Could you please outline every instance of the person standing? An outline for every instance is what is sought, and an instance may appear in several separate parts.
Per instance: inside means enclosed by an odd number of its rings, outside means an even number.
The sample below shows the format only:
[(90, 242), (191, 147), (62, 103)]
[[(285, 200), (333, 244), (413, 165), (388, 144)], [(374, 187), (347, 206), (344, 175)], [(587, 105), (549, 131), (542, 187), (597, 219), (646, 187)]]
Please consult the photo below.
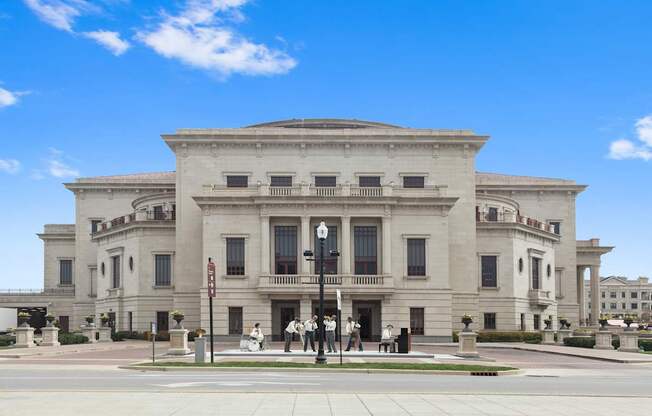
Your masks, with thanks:
[(328, 350), (328, 353), (337, 353), (337, 350), (335, 346), (335, 333), (337, 326), (337, 324), (335, 316), (331, 317), (326, 316), (324, 319), (324, 322), (326, 334), (326, 338)]
[(348, 337), (349, 337), (346, 349), (345, 350), (346, 352), (350, 351), (351, 348), (354, 341), (353, 328), (354, 330), (355, 323), (352, 318), (353, 317), (348, 317), (345, 329), (345, 331)]
[(313, 352), (316, 352), (314, 343), (315, 337), (315, 332), (317, 329), (317, 316), (315, 315), (310, 319), (304, 322), (303, 326), (305, 331), (304, 338), (304, 352), (307, 352), (308, 342), (310, 342), (310, 345)]
[(357, 344), (358, 346), (358, 351), (362, 352), (363, 350), (363, 345), (361, 339), (360, 333), (361, 325), (358, 319), (358, 321), (354, 321), (352, 327), (352, 334), (354, 338), (354, 345)]
[(297, 316), (294, 321), (290, 321), (287, 326), (284, 332), (285, 344), (285, 352), (287, 353), (291, 352), (290, 348), (292, 340), (294, 334), (298, 332), (297, 329), (297, 325), (300, 324), (300, 320)]

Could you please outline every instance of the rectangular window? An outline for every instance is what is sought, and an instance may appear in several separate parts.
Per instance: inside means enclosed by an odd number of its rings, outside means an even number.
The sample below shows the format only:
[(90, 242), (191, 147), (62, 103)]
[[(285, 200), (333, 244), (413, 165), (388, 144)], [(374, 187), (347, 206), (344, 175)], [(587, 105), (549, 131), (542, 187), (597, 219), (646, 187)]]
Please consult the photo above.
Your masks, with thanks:
[(227, 178), (227, 187), (232, 188), (232, 187), (237, 188), (244, 188), (248, 187), (248, 176), (244, 175), (228, 175)]
[(162, 205), (158, 205), (153, 207), (153, 212), (154, 220), (164, 220), (166, 219), (164, 210)]
[(534, 326), (534, 330), (540, 330), (541, 326), (541, 319), (540, 315), (536, 314), (534, 315), (533, 316)]
[(245, 275), (245, 238), (226, 238), (226, 251), (227, 249), (226, 258), (226, 271), (227, 275)]
[(606, 304), (605, 303), (601, 303), (601, 307), (603, 310), (606, 309)]
[(155, 286), (170, 286), (171, 284), (172, 270), (171, 255), (167, 254), (156, 254), (155, 257)]
[(291, 187), (292, 185), (292, 176), (271, 176), (271, 179), (270, 186), (277, 187)]
[(426, 239), (407, 239), (407, 276), (426, 276)]
[(293, 275), (297, 274), (297, 226), (275, 226), (275, 266), (276, 274), (289, 275)]
[(496, 328), (496, 313), (485, 313), (483, 314), (484, 320), (484, 327), (482, 327), (486, 330), (495, 330)]
[(497, 288), (497, 256), (481, 256), (481, 279), (482, 287), (489, 288)]
[(111, 258), (111, 266), (112, 279), (111, 284), (112, 282), (112, 288), (120, 288), (121, 270), (120, 268), (121, 266), (120, 256), (114, 256), (112, 257)]
[(636, 292), (631, 292), (630, 294), (630, 298), (634, 299), (638, 298), (638, 293)]
[(610, 303), (610, 309), (617, 309), (617, 304), (615, 303)]
[[(324, 264), (324, 273), (329, 274), (337, 274), (338, 269), (337, 264), (338, 257), (335, 257), (328, 255), (331, 250), (337, 251), (337, 226), (328, 226), (328, 234), (324, 244), (324, 255), (325, 259)], [(319, 254), (320, 246), (320, 242), (317, 236), (317, 227), (314, 227), (314, 231), (313, 235), (315, 252), (314, 250), (315, 260), (314, 264), (315, 266), (315, 274), (319, 274), (320, 268)]]
[(521, 331), (525, 331), (526, 329), (526, 318), (524, 313), (521, 313), (520, 316), (520, 329)]
[(622, 303), (621, 306), (622, 304), (622, 309), (625, 310), (626, 308), (626, 303)]
[(486, 216), (486, 221), (491, 222), (497, 222), (498, 220), (498, 208), (493, 207), (489, 207)]
[(59, 285), (73, 285), (72, 273), (73, 275), (72, 267), (72, 263), (73, 263), (71, 259), (63, 259), (59, 261)]
[(606, 298), (606, 292), (602, 291), (601, 293), (601, 297), (604, 298)]
[(638, 309), (638, 303), (631, 303), (631, 309)]
[(404, 176), (403, 179), (403, 187), (406, 188), (424, 188), (425, 186), (425, 178), (422, 176)]
[(243, 331), (243, 307), (228, 307), (229, 331), (229, 335), (242, 335)]
[(169, 329), (169, 312), (167, 311), (157, 311), (156, 314), (157, 331), (168, 331)]
[(625, 292), (621, 292), (621, 298), (626, 298), (626, 293)]
[(91, 220), (91, 233), (93, 234), (97, 232), (102, 221), (100, 220)]
[(553, 232), (558, 235), (560, 235), (560, 233), (561, 223), (557, 221), (553, 221), (548, 223), (553, 227)]
[(355, 268), (355, 275), (373, 275), (377, 274), (377, 230), (376, 226), (354, 226), (354, 246)]
[(532, 260), (532, 289), (537, 290), (541, 288), (540, 286), (541, 270), (540, 266), (541, 264), (541, 259), (539, 258), (533, 257)]
[(611, 298), (615, 299), (617, 297), (617, 293), (615, 292), (610, 292), (610, 298)]
[(410, 308), (410, 331), (412, 335), (424, 335), (424, 308)]
[(337, 180), (336, 176), (315, 176), (315, 186), (318, 187), (335, 187), (336, 185)]
[(360, 176), (359, 179), (359, 186), (362, 187), (379, 187), (381, 186), (380, 181), (380, 176)]

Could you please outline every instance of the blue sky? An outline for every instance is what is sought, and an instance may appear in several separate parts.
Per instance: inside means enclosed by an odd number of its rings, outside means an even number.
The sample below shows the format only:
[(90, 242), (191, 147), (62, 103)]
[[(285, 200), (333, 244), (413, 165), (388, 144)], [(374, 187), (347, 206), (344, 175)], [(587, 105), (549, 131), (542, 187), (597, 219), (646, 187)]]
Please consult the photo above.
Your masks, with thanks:
[(470, 128), (493, 137), (478, 157), (478, 170), (516, 174), (571, 178), (591, 187), (577, 199), (578, 238), (600, 237), (604, 243), (618, 248), (603, 261), (602, 273), (635, 276), (652, 274), (651, 238), (652, 174), (652, 31), (650, 27), (651, 1), (429, 1), (185, 0), (169, 1), (103, 0), (5, 0), (0, 3), (0, 192), (3, 207), (0, 219), (0, 287), (39, 287), (42, 283), (42, 244), (35, 235), (45, 223), (74, 222), (74, 196), (60, 185), (74, 177), (175, 169), (173, 156), (158, 135), (183, 127), (234, 127), (277, 119), (311, 117), (359, 118), (423, 128)]

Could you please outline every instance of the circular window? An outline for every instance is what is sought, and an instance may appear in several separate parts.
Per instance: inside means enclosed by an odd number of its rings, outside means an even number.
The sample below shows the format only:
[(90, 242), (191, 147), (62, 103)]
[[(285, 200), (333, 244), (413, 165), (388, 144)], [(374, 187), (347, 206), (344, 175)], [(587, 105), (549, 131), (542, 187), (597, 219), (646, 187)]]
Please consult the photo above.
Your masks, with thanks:
[(130, 256), (129, 259), (129, 267), (130, 271), (134, 272), (133, 271), (134, 265), (134, 261), (132, 256)]
[(104, 277), (105, 273), (105, 265), (103, 261), (101, 264), (101, 273)]
[(549, 263), (547, 266), (547, 276), (550, 277), (551, 277), (551, 266)]
[(518, 266), (519, 273), (522, 273), (523, 271), (524, 263), (522, 258), (520, 258), (519, 257)]

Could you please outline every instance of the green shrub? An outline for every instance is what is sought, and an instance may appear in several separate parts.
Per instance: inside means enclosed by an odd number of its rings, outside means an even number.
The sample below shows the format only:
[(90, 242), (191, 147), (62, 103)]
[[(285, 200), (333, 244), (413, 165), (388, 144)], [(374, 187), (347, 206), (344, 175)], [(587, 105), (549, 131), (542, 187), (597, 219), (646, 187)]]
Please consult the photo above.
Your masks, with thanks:
[(9, 346), (15, 344), (16, 338), (15, 340), (15, 336), (7, 335), (0, 335), (0, 347), (4, 347)]
[(639, 339), (639, 348), (640, 348), (644, 351), (652, 351), (652, 340), (644, 339), (643, 340)]
[[(542, 340), (542, 336), (540, 332), (510, 331), (480, 331), (478, 334), (477, 342), (481, 343), (490, 342), (522, 342), (536, 344), (540, 343)], [(459, 340), (457, 332), (453, 332), (453, 342), (458, 342)]]
[(80, 344), (86, 343), (90, 340), (86, 337), (78, 333), (60, 333), (58, 339), (61, 345)]
[(582, 348), (593, 348), (595, 344), (595, 338), (591, 337), (566, 337), (564, 340), (564, 345), (566, 346)]

